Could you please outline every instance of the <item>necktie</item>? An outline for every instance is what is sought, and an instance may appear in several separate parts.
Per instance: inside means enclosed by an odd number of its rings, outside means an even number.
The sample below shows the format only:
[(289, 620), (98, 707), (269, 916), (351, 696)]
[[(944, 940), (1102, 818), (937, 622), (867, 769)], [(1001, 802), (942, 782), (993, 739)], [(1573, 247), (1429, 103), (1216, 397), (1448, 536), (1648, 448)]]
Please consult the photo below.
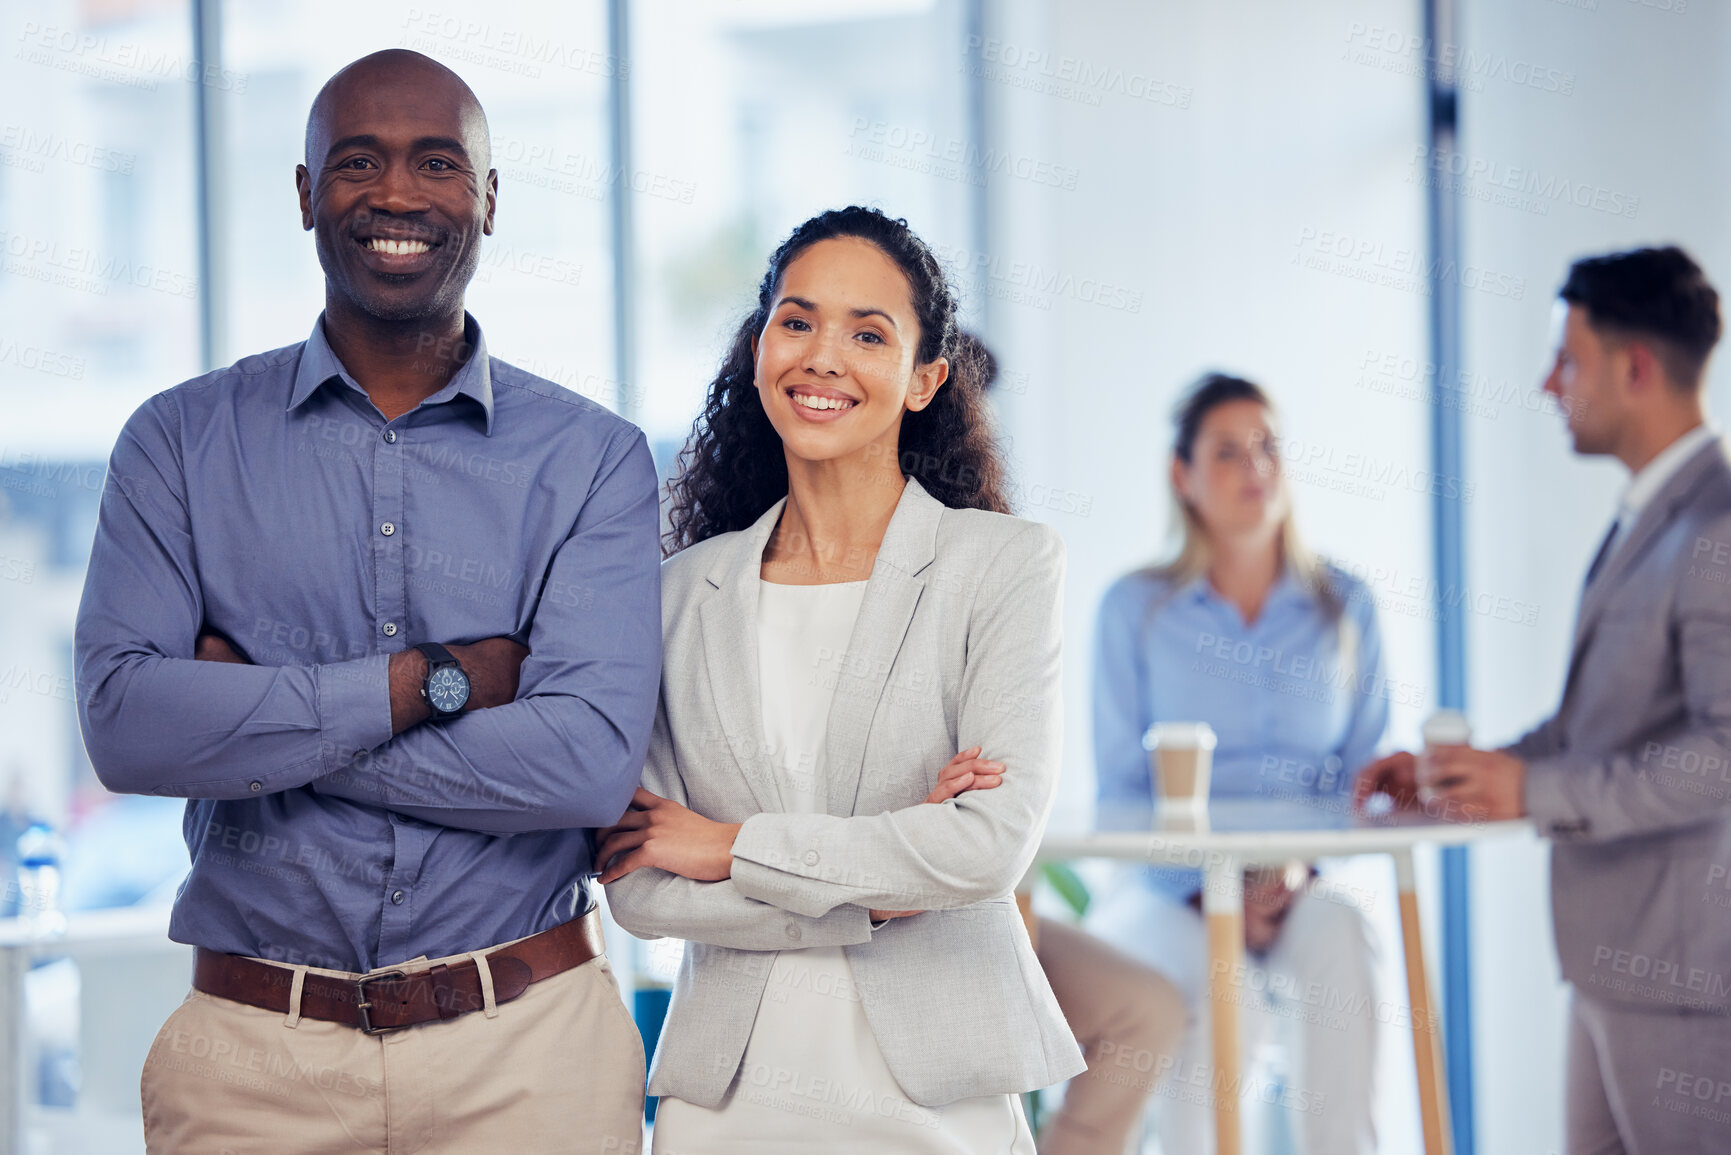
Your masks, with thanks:
[(1622, 523), (1622, 511), (1619, 509), (1619, 515), (1612, 523), (1589, 567), (1584, 585), (1590, 586), (1603, 568), (1617, 541)]

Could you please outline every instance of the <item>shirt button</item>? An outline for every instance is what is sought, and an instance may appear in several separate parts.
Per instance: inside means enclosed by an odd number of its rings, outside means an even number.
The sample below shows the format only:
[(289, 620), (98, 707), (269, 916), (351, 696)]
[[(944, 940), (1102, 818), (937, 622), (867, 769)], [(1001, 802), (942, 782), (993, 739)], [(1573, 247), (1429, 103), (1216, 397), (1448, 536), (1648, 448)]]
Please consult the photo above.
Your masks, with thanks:
[(819, 861), (819, 854), (815, 851), (807, 851), (803, 857), (804, 863), (808, 866), (815, 866)]
[(792, 941), (799, 941), (802, 937), (802, 933), (799, 927), (793, 924), (788, 924), (785, 929), (786, 937)]
[(395, 430), (386, 430), (383, 435), (383, 440), (388, 444), (393, 444), (397, 441), (398, 436)]
[(381, 525), (380, 530), (383, 535), (388, 537), (394, 535), (396, 528), (394, 523), (386, 522)]
[(256, 780), (249, 783), (249, 787), (250, 791), (255, 793), (262, 792), (263, 787), (261, 782)]
[(393, 622), (387, 622), (382, 627), (383, 634), (388, 637), (394, 637), (397, 632), (397, 625)]
[(392, 903), (398, 905), (402, 904), (405, 898), (405, 892), (399, 889), (394, 891), (391, 895), (391, 899)]

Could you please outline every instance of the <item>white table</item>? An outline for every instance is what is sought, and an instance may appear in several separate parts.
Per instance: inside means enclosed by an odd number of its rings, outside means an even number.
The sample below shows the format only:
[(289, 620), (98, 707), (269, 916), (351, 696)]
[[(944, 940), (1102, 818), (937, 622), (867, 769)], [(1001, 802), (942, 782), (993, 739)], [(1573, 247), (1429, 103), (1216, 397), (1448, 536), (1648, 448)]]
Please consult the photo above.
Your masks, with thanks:
[[(48, 1149), (62, 1151), (136, 1149), (138, 1072), (151, 1036), (190, 983), (192, 950), (167, 938), (169, 911), (165, 905), (70, 913), (66, 934), (52, 939), (36, 940), (17, 919), (0, 919), (0, 1155), (31, 1151), (30, 1132), (37, 1132), (49, 1141)], [(25, 978), (36, 959), (68, 957), (78, 962), (82, 975), (81, 1058), (85, 1071), (79, 1111), (72, 1115), (33, 1108), (27, 1059), (30, 1052), (25, 1001)], [(106, 1128), (124, 1133), (127, 1139), (96, 1139)]]
[[(1214, 1074), (1220, 1087), (1238, 1086), (1240, 1059), (1237, 982), (1243, 974), (1242, 876), (1246, 867), (1277, 866), (1288, 861), (1387, 853), (1395, 860), (1425, 1153), (1450, 1155), (1447, 1082), (1424, 955), (1412, 855), (1417, 844), (1460, 845), (1483, 839), (1532, 833), (1528, 820), (1487, 823), (1438, 822), (1412, 813), (1373, 819), (1354, 814), (1335, 800), (1225, 799), (1213, 802), (1203, 816), (1164, 815), (1151, 831), (1098, 833), (1076, 836), (1048, 835), (1035, 862), (1097, 858), (1195, 868), (1204, 872), (1203, 903), (1207, 923)], [(1217, 1149), (1220, 1155), (1239, 1155), (1241, 1144), (1237, 1096), (1215, 1095)], [(1037, 870), (1031, 869), (1018, 893), (1025, 899)]]

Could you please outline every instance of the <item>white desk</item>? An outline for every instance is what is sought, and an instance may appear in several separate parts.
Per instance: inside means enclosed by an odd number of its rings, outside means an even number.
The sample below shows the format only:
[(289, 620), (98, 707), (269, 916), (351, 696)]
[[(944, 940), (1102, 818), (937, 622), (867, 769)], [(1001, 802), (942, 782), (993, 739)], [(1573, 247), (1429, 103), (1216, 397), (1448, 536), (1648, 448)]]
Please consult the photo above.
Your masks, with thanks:
[[(1425, 1152), (1429, 1155), (1450, 1155), (1452, 1144), (1447, 1125), (1447, 1084), (1426, 969), (1411, 853), (1417, 844), (1460, 845), (1483, 839), (1532, 833), (1526, 820), (1491, 823), (1440, 822), (1405, 814), (1375, 820), (1358, 816), (1330, 800), (1299, 801), (1243, 799), (1215, 801), (1204, 817), (1159, 819), (1159, 830), (1046, 837), (1035, 861), (1101, 858), (1200, 869), (1204, 874), (1203, 901), (1208, 936), (1214, 1079), (1221, 1089), (1239, 1086), (1238, 980), (1243, 974), (1242, 875), (1247, 867), (1279, 865), (1288, 861), (1385, 853), (1395, 860)], [(1220, 1155), (1239, 1155), (1241, 1146), (1237, 1095), (1215, 1094), (1217, 1148)], [(1031, 869), (1019, 893), (1027, 895), (1035, 872)]]
[[(167, 939), (168, 907), (134, 907), (69, 914), (67, 933), (54, 939), (33, 940), (17, 920), (0, 920), (0, 1155), (15, 1155), (31, 1149), (30, 1132), (35, 1131), (48, 1141), (48, 1149), (121, 1151), (131, 1147), (137, 1132), (137, 1078), (151, 1035), (190, 983), (192, 949)], [(74, 959), (81, 969), (84, 1085), (77, 1114), (33, 1109), (24, 980), (35, 960), (62, 957)], [(127, 1139), (101, 1140), (92, 1147), (92, 1137), (107, 1126), (126, 1133)]]

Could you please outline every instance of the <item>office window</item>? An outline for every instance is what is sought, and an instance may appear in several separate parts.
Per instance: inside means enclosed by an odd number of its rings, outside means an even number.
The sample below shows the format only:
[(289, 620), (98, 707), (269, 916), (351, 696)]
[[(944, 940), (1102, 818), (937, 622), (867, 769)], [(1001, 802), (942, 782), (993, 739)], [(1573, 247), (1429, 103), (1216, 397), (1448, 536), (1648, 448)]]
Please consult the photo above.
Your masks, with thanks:
[(486, 240), (468, 302), (495, 355), (601, 402), (614, 406), (612, 270), (606, 231), (613, 176), (608, 165), (606, 91), (617, 62), (608, 57), (604, 4), (561, 4), (546, 0), (443, 4), (433, 8), (359, 5), (318, 0), (286, 5), (235, 0), (224, 9), (224, 63), (249, 77), (222, 134), (223, 171), (229, 187), (219, 237), (224, 273), (232, 287), (227, 358), (303, 340), (323, 304), (323, 279), (310, 234), (301, 231), (293, 167), (302, 160), (305, 117), (320, 86), (343, 65), (376, 50), (399, 47), (423, 52), (455, 70), (473, 88), (488, 116), (499, 186), (496, 233)]
[[(81, 830), (104, 816), (112, 801), (90, 776), (78, 740), (72, 686), (71, 632), (108, 455), (125, 417), (146, 397), (197, 373), (199, 308), (193, 109), (199, 72), (194, 65), (187, 3), (118, 1), (96, 5), (0, 3), (6, 62), (0, 73), (0, 439), (0, 815), (0, 866), (6, 884), (0, 914), (12, 905), (12, 841), (25, 814), (70, 828), (75, 853), (86, 849)], [(179, 865), (172, 860), (121, 888), (137, 892)], [(71, 879), (70, 901), (80, 901), (82, 874)]]
[(957, 256), (968, 243), (971, 187), (985, 177), (965, 125), (961, 5), (953, 2), (801, 5), (761, 0), (717, 6), (700, 0), (650, 0), (632, 5), (633, 201), (636, 252), (635, 341), (641, 395), (637, 413), (663, 461), (684, 441), (733, 328), (752, 305), (768, 254), (797, 223), (824, 209), (864, 202), (901, 216), (943, 255)]

